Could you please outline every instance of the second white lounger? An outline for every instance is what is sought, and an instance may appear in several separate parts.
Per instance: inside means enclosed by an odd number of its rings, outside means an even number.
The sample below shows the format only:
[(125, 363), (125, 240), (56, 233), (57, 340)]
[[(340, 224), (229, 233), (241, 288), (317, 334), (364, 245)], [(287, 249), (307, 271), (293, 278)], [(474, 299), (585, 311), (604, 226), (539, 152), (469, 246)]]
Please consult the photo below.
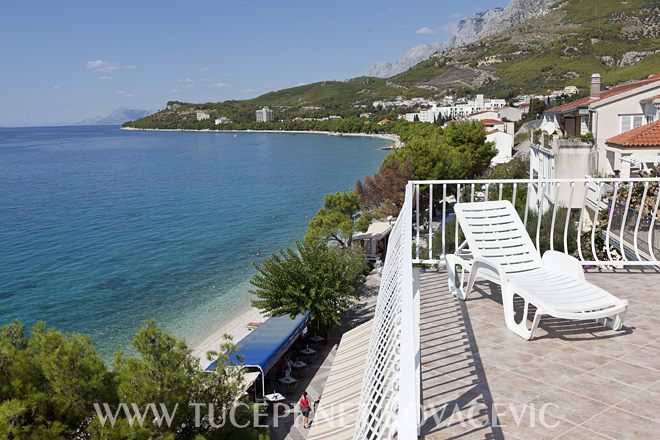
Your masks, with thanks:
[[(628, 303), (586, 281), (580, 262), (573, 257), (556, 251), (547, 251), (541, 258), (512, 204), (507, 201), (492, 201), (488, 202), (460, 203), (455, 205), (456, 217), (466, 238), (470, 250), (460, 250), (455, 254), (447, 255), (447, 270), (449, 278), (449, 287), (453, 294), (462, 300), (466, 300), (478, 276), (500, 284), (506, 325), (509, 329), (525, 339), (531, 340), (543, 314), (565, 319), (584, 320), (593, 319), (616, 330), (621, 328)], [(524, 299), (524, 314), (520, 322), (515, 321), (514, 294)], [(530, 329), (526, 323), (529, 303), (537, 308)], [(471, 274), (464, 290), (464, 275), (466, 271)], [(457, 265), (462, 268), (462, 276), (458, 280)]]

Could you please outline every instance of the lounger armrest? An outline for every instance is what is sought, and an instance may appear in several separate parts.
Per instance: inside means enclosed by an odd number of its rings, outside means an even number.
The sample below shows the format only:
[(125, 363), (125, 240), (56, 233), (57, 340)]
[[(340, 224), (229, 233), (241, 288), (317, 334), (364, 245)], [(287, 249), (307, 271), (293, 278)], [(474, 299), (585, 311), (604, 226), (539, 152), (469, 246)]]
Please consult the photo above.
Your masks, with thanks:
[(491, 260), (480, 257), (474, 257), (472, 265), (472, 270), (477, 270), (481, 268), (485, 268), (489, 269), (497, 274), (500, 280), (500, 281), (504, 282), (507, 278), (506, 273), (499, 264), (496, 263)]
[(584, 270), (579, 260), (571, 256), (561, 252), (548, 250), (543, 254), (542, 261), (543, 265), (548, 269), (580, 280), (585, 280)]

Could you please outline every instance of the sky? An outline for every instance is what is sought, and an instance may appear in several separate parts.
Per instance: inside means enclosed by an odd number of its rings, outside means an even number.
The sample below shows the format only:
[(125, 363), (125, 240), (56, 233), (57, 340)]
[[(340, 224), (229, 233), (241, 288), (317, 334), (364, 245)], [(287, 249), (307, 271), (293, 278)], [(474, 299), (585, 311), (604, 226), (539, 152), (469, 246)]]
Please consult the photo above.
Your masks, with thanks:
[(444, 39), (458, 19), (478, 11), (507, 4), (507, 0), (464, 0), (460, 2), (445, 0), (411, 1), (333, 0), (223, 1), (116, 0), (110, 1), (33, 1), (3, 2), (0, 17), (0, 126), (35, 125), (70, 123), (97, 116), (104, 116), (119, 108), (155, 110), (163, 108), (168, 100), (204, 102), (251, 98), (273, 90), (324, 80), (341, 80), (362, 75), (372, 65), (382, 60), (394, 61), (415, 45)]

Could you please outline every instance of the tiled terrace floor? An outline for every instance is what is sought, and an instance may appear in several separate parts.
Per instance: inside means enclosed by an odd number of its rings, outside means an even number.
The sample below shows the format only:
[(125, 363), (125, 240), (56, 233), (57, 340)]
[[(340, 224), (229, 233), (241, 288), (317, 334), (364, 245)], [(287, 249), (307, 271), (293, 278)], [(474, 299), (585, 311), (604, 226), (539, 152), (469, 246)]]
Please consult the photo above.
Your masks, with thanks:
[(421, 331), (422, 400), (425, 410), (421, 434), (426, 439), (608, 439), (660, 439), (660, 272), (607, 272), (587, 274), (587, 279), (630, 303), (623, 329), (615, 332), (589, 321), (568, 321), (544, 317), (533, 341), (525, 341), (505, 328), (499, 286), (481, 281), (466, 303), (457, 299), (448, 292), (446, 272), (421, 271)]

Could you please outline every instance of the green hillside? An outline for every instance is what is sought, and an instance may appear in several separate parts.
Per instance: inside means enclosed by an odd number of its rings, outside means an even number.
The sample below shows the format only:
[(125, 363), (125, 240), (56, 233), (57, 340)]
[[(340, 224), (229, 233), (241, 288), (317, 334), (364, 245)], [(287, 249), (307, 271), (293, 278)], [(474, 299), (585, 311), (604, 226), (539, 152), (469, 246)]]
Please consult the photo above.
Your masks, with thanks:
[[(499, 34), (449, 52), (435, 56), (393, 79), (418, 77), (441, 90), (455, 89), (456, 76), (460, 77), (463, 86), (482, 92), (503, 97), (532, 92), (542, 93), (569, 84), (585, 88), (592, 73), (601, 72), (605, 84), (613, 84), (625, 80), (640, 78), (660, 71), (660, 3), (656, 0), (567, 0), (558, 2), (550, 12), (543, 17), (531, 20)], [(436, 64), (437, 76), (432, 78), (431, 63)]]
[[(543, 17), (531, 20), (495, 35), (466, 46), (433, 56), (403, 73), (388, 79), (361, 77), (343, 81), (325, 81), (271, 92), (250, 100), (197, 104), (170, 102), (167, 109), (127, 125), (141, 127), (213, 127), (211, 122), (196, 123), (195, 110), (208, 110), (212, 117), (227, 116), (238, 124), (254, 121), (254, 111), (264, 105), (273, 107), (276, 119), (315, 118), (331, 115), (355, 117), (366, 109), (374, 111), (371, 105), (375, 100), (391, 100), (398, 96), (436, 98), (449, 94), (461, 95), (481, 92), (493, 97), (512, 97), (520, 94), (543, 93), (569, 85), (575, 85), (586, 91), (591, 73), (600, 72), (606, 86), (626, 80), (642, 78), (652, 73), (660, 73), (660, 3), (656, 0), (561, 0)], [(394, 112), (379, 111), (373, 115), (372, 122), (383, 117), (394, 117)]]

